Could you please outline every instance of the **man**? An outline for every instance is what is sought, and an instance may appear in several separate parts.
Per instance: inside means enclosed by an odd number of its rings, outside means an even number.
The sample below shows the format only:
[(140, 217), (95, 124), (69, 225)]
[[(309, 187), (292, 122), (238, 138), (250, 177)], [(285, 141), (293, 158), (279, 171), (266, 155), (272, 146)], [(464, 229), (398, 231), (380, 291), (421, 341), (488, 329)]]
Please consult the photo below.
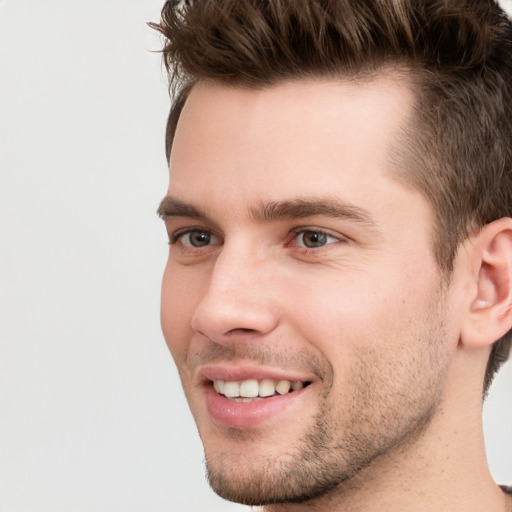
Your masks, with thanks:
[(158, 28), (166, 38), (164, 56), (175, 97), (166, 139), (170, 170), (170, 187), (158, 210), (169, 232), (170, 248), (162, 289), (162, 326), (202, 440), (210, 484), (219, 495), (242, 504), (265, 506), (265, 511), (401, 511), (500, 512), (512, 510), (512, 499), (494, 483), (486, 464), (481, 417), (482, 400), (494, 374), (510, 351), (512, 319), (512, 26), (494, 2), (481, 0), (198, 0), (190, 2), (167, 1)]

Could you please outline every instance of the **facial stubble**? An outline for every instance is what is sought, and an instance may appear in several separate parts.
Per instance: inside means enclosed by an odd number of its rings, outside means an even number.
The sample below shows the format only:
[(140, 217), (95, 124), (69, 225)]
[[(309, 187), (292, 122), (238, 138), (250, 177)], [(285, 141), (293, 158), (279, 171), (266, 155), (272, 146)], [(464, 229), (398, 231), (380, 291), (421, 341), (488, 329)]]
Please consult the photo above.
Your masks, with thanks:
[(341, 386), (331, 383), (320, 396), (321, 406), (306, 432), (284, 449), (279, 457), (264, 456), (265, 438), (255, 439), (232, 428), (229, 443), (261, 443), (262, 455), (244, 458), (229, 453), (229, 447), (223, 453), (210, 456), (205, 445), (206, 465), (210, 485), (217, 494), (229, 500), (247, 505), (261, 505), (303, 502), (334, 493), (342, 494), (360, 482), (363, 471), (385, 457), (404, 452), (423, 435), (439, 408), (448, 370), (448, 357), (442, 341), (446, 338), (443, 317), (444, 300), (442, 290), (435, 294), (430, 311), (420, 329), (414, 327), (399, 345), (391, 342), (377, 347), (363, 343), (358, 344), (349, 380)]

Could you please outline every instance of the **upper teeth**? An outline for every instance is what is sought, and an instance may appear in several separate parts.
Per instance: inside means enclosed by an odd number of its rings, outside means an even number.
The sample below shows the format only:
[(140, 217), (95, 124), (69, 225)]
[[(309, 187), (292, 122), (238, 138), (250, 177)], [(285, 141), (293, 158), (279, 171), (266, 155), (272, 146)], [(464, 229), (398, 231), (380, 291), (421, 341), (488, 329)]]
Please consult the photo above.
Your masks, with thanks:
[(252, 379), (242, 381), (233, 381), (213, 380), (213, 386), (217, 393), (222, 394), (229, 398), (236, 398), (241, 397), (245, 398), (266, 397), (273, 396), (276, 392), (282, 395), (287, 393), (291, 390), (298, 390), (305, 386), (301, 381), (292, 382), (287, 380), (276, 381), (271, 379), (264, 379), (260, 381)]

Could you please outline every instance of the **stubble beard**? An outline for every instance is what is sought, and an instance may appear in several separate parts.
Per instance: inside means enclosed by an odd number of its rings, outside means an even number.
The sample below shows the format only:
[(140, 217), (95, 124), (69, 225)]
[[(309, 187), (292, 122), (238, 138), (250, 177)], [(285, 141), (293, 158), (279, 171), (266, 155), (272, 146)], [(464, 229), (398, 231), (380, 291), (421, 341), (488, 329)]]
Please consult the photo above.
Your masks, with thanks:
[(373, 434), (366, 428), (362, 431), (355, 420), (352, 426), (348, 426), (349, 433), (340, 435), (339, 429), (333, 421), (326, 418), (326, 411), (321, 411), (315, 419), (315, 425), (296, 443), (295, 454), (282, 456), (277, 459), (253, 458), (245, 461), (235, 460), (228, 455), (221, 458), (205, 458), (208, 479), (211, 487), (220, 496), (228, 500), (246, 505), (255, 506), (290, 503), (301, 503), (333, 493), (341, 494), (358, 484), (356, 479), (364, 469), (389, 452), (414, 443), (429, 425), (437, 407), (430, 407), (425, 410), (423, 415), (412, 419), (407, 428), (396, 431), (382, 432), (393, 427), (386, 423), (374, 425)]
[[(443, 323), (440, 316), (441, 299), (432, 315), (428, 332), (417, 333), (412, 351), (407, 338), (401, 346), (395, 345), (383, 358), (383, 353), (371, 348), (359, 351), (349, 382), (337, 393), (334, 387), (326, 391), (322, 405), (308, 430), (279, 457), (253, 457), (243, 460), (226, 453), (209, 457), (206, 449), (206, 465), (209, 482), (213, 490), (225, 499), (251, 506), (305, 502), (327, 495), (340, 495), (358, 485), (362, 472), (381, 458), (406, 450), (425, 432), (439, 408), (448, 369), (448, 357), (440, 346), (445, 335)], [(254, 442), (251, 438), (244, 439), (244, 434), (233, 430), (231, 442)], [(336, 416), (335, 403), (342, 404), (341, 412)], [(407, 355), (401, 361), (398, 354), (401, 350)], [(260, 442), (264, 448), (264, 438)]]

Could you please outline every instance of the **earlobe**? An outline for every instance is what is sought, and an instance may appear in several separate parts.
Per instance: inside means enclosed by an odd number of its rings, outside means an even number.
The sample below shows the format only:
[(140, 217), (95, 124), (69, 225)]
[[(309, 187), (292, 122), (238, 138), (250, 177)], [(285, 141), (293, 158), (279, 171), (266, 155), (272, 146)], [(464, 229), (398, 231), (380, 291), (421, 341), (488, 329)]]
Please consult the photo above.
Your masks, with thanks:
[(470, 298), (470, 306), (463, 324), (461, 335), (461, 340), (464, 345), (472, 347), (482, 347), (491, 345), (512, 328), (512, 218), (503, 218), (486, 225), (471, 241), (471, 256), (473, 263), (475, 284), (474, 289), (474, 296)]

